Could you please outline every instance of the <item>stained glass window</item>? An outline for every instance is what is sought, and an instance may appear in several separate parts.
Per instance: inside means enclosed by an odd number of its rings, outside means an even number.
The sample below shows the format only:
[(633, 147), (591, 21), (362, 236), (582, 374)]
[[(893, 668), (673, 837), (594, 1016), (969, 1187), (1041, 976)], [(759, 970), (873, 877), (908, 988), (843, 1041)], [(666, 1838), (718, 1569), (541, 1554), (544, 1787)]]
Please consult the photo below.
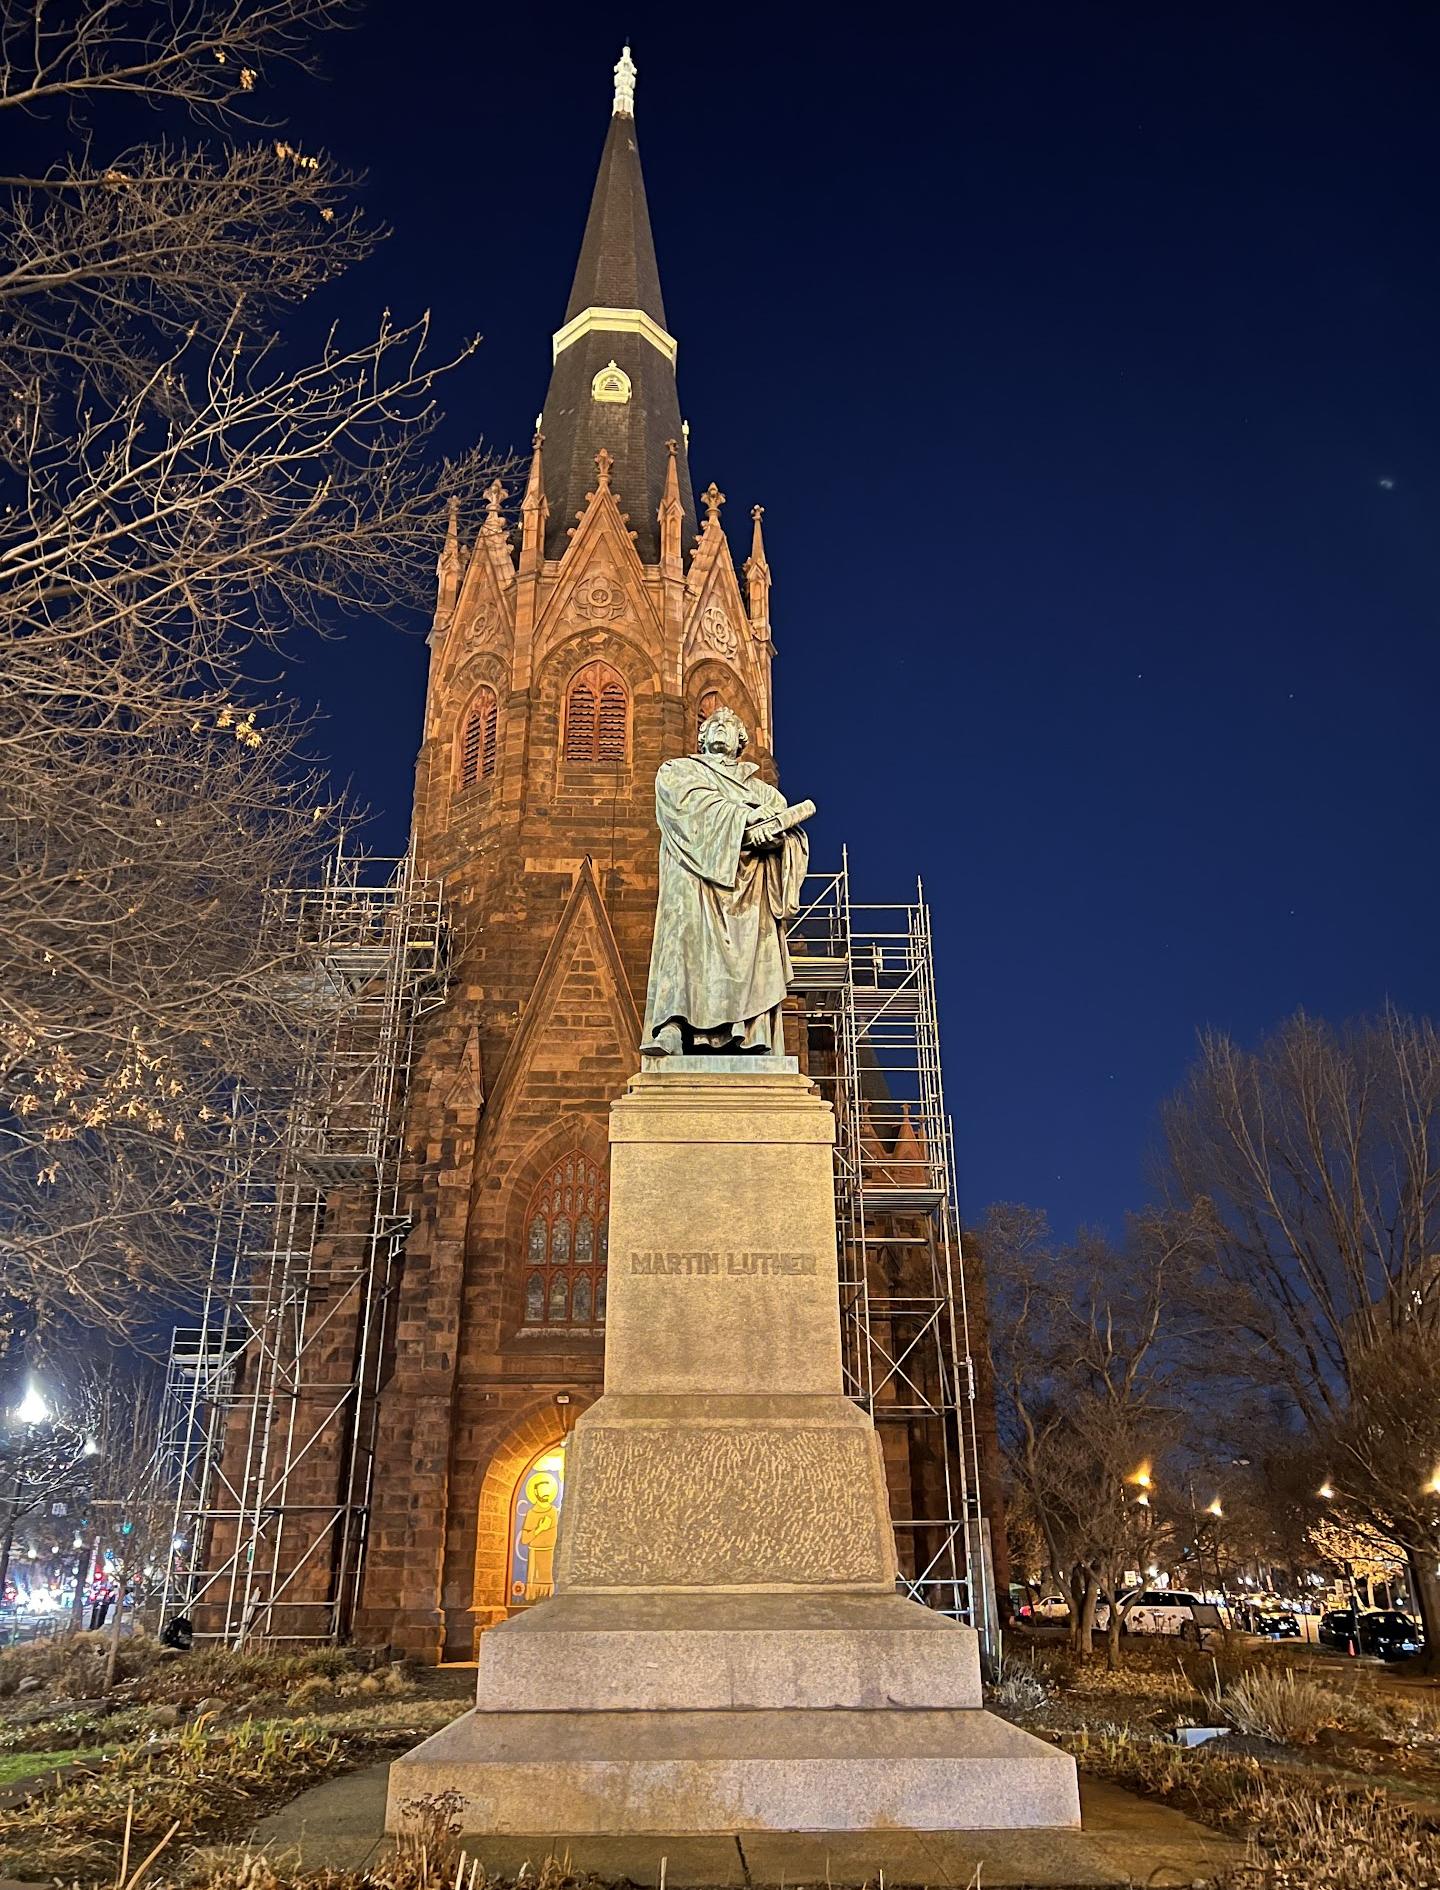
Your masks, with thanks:
[(604, 1324), (606, 1300), (605, 1270), (608, 1250), (608, 1183), (602, 1167), (583, 1156), (573, 1154), (560, 1159), (535, 1187), (526, 1222), (525, 1325), (593, 1329)]

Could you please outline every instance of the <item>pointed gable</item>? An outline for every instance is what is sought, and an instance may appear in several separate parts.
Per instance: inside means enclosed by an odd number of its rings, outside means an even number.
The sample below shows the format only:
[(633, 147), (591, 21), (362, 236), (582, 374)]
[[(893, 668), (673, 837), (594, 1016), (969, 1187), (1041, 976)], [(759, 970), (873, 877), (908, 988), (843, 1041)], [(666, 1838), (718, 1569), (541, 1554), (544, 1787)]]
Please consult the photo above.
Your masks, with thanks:
[(647, 587), (632, 531), (612, 485), (612, 459), (604, 449), (596, 457), (596, 474), (555, 583), (546, 600), (536, 630), (533, 659), (536, 670), (550, 649), (570, 636), (598, 629), (625, 636), (647, 651), (659, 648), (663, 628)]
[(682, 678), (704, 661), (720, 661), (735, 671), (758, 706), (766, 702), (766, 693), (752, 647), (753, 638), (748, 614), (740, 592), (733, 560), (718, 514), (725, 498), (712, 483), (702, 498), (708, 509), (707, 521), (696, 545), (686, 585), (687, 605), (681, 640)]
[(486, 1113), (490, 1137), (500, 1136), (517, 1112), (553, 1118), (559, 1094), (572, 1109), (586, 1100), (577, 1090), (576, 1072), (583, 1069), (596, 1106), (605, 1106), (638, 1068), (640, 1017), (608, 915), (588, 856), (583, 862), (494, 1087)]

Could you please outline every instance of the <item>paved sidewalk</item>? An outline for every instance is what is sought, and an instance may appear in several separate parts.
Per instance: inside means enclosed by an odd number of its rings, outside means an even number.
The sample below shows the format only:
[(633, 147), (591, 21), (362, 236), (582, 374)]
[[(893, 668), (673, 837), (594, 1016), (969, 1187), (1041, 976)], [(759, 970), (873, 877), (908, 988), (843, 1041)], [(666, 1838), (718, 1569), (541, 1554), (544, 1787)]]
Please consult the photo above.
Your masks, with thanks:
[[(879, 1880), (968, 1890), (977, 1880), (985, 1886), (1150, 1886), (1152, 1890), (1176, 1890), (1207, 1881), (1242, 1857), (1244, 1849), (1170, 1808), (1081, 1775), (1083, 1832), (938, 1833), (934, 1832), (743, 1834), (737, 1837), (613, 1838), (550, 1836), (461, 1840), (469, 1855), (482, 1857), (486, 1869), (512, 1877), (525, 1861), (537, 1868), (551, 1853), (565, 1860), (572, 1871), (650, 1888), (663, 1882), (680, 1890), (705, 1885), (750, 1890), (759, 1886), (856, 1885)], [(255, 1827), (255, 1844), (273, 1852), (297, 1853), (305, 1865), (356, 1869), (390, 1852), (383, 1830), (388, 1763), (381, 1763), (314, 1788)]]

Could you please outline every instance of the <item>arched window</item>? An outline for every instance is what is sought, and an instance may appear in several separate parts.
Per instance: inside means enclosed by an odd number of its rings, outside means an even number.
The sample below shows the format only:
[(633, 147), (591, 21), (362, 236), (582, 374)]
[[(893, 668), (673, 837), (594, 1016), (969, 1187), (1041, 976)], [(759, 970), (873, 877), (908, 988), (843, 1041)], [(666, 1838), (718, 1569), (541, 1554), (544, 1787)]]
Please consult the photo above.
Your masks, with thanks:
[(618, 673), (599, 660), (586, 666), (572, 679), (565, 703), (564, 755), (567, 762), (584, 763), (622, 762), (627, 750), (629, 703), (626, 687)]
[(699, 731), (708, 717), (724, 705), (723, 699), (719, 690), (711, 689), (703, 693), (699, 700), (697, 707), (696, 738), (698, 747)]
[(463, 725), (460, 750), (460, 787), (465, 788), (493, 775), (496, 764), (498, 725), (498, 704), (495, 692), (488, 687), (481, 687)]
[(524, 1325), (594, 1329), (604, 1324), (606, 1309), (606, 1271), (608, 1256), (608, 1180), (599, 1165), (576, 1153), (562, 1157), (538, 1184), (530, 1200), (525, 1226), (526, 1256)]

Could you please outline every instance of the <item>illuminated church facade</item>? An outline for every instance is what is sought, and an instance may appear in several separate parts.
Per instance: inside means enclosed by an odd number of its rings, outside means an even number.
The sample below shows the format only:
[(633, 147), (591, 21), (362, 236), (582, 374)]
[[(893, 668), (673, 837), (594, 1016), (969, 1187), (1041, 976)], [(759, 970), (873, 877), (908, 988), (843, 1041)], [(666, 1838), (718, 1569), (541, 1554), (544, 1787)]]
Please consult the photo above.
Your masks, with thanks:
[(514, 496), (494, 486), (483, 520), (450, 519), (440, 563), (412, 832), (420, 871), (443, 878), (452, 931), (450, 995), (429, 1023), (412, 1078), (406, 1145), (407, 1238), (381, 1392), (370, 1526), (355, 1637), (426, 1659), (471, 1657), (478, 1631), (548, 1594), (568, 1426), (602, 1388), (606, 1286), (608, 1106), (634, 1071), (659, 874), (652, 782), (662, 760), (693, 750), (699, 719), (724, 702), (751, 728), (750, 756), (773, 778), (770, 585), (758, 507), (748, 521), (747, 556), (738, 564), (722, 522), (723, 495), (711, 484), (696, 502), (636, 138), (633, 67), (627, 50), (617, 69), (612, 114), (515, 527)]

